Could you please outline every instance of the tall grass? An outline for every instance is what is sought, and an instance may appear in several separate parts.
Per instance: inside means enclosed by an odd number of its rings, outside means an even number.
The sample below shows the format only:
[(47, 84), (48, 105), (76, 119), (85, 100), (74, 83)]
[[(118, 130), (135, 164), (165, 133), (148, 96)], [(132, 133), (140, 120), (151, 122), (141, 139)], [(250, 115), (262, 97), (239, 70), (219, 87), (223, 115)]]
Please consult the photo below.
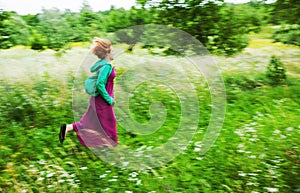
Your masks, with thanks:
[[(202, 140), (208, 125), (210, 114), (210, 92), (200, 79), (194, 79), (199, 98), (200, 110), (201, 114), (197, 130), (191, 142), (185, 151), (170, 162), (160, 167), (138, 171), (116, 167), (102, 161), (87, 148), (80, 145), (74, 133), (69, 134), (63, 146), (59, 145), (58, 136), (59, 124), (64, 123), (70, 123), (74, 121), (72, 109), (72, 92), (74, 78), (73, 73), (76, 69), (75, 63), (86, 50), (75, 49), (58, 58), (51, 53), (44, 52), (37, 54), (27, 50), (22, 50), (18, 58), (10, 56), (15, 50), (8, 50), (1, 53), (1, 66), (5, 66), (6, 74), (1, 78), (0, 91), (0, 157), (0, 192), (188, 192), (238, 192), (242, 193), (267, 192), (299, 192), (300, 170), (300, 144), (299, 140), (300, 128), (300, 83), (297, 72), (290, 68), (297, 59), (293, 53), (300, 52), (293, 47), (290, 54), (283, 55), (283, 63), (287, 65), (288, 78), (285, 84), (277, 86), (269, 85), (264, 72), (271, 56), (254, 50), (249, 56), (249, 50), (232, 58), (221, 59), (217, 58), (223, 72), (227, 95), (227, 110), (224, 125), (216, 142), (205, 155), (198, 154), (203, 146)], [(180, 115), (180, 106), (178, 98), (174, 95), (170, 94), (167, 88), (151, 88), (151, 85), (142, 85), (130, 100), (133, 117), (142, 122), (146, 122), (149, 118), (149, 106), (152, 100), (160, 99), (165, 104), (168, 116), (162, 128), (150, 136), (144, 136), (134, 135), (118, 125), (120, 142), (131, 148), (146, 148), (158, 146), (168, 138), (172, 136)], [(150, 60), (148, 56), (139, 53), (135, 55), (124, 55), (123, 60), (116, 64), (119, 75), (135, 60)], [(41, 70), (38, 75), (29, 75), (23, 72), (33, 69), (35, 65)], [(153, 56), (160, 60), (170, 62), (177, 62), (177, 58)], [(18, 67), (17, 76), (7, 64)], [(62, 66), (63, 72), (59, 72), (58, 66)], [(27, 68), (23, 61), (29, 62)], [(261, 67), (259, 72), (254, 66)], [(27, 59), (29, 55), (33, 55), (31, 59)], [(261, 60), (256, 59), (256, 53)]]

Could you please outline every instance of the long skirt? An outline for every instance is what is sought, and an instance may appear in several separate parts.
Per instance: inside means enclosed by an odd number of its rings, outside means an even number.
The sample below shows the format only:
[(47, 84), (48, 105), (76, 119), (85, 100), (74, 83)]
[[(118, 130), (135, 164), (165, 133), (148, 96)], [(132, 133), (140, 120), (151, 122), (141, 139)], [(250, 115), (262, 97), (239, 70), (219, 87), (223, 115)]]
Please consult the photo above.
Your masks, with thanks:
[(79, 122), (73, 123), (73, 128), (76, 133), (78, 139), (82, 145), (90, 147), (101, 147), (106, 146), (113, 147), (118, 144), (118, 137), (116, 127), (116, 118), (114, 112), (113, 106), (106, 103), (100, 95), (96, 97), (90, 97), (88, 109), (84, 114)]

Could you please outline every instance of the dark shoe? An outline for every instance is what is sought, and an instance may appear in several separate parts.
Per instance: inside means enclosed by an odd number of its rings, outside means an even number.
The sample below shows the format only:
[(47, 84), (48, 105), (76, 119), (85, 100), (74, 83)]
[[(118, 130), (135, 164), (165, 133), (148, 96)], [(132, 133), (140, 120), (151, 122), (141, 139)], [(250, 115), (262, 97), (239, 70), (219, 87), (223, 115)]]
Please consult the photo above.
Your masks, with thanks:
[(65, 139), (66, 129), (66, 124), (62, 124), (60, 128), (59, 138), (61, 145), (63, 143)]

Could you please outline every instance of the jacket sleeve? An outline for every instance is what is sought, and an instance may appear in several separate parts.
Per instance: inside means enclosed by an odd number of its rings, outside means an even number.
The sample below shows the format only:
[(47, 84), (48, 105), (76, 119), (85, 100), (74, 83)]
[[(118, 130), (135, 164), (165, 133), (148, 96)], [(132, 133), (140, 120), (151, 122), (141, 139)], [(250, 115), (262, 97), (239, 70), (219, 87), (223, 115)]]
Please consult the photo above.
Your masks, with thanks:
[(109, 105), (112, 105), (114, 101), (114, 100), (107, 92), (105, 87), (106, 87), (107, 80), (110, 74), (112, 69), (111, 65), (104, 65), (100, 70), (96, 85), (100, 93), (100, 94)]

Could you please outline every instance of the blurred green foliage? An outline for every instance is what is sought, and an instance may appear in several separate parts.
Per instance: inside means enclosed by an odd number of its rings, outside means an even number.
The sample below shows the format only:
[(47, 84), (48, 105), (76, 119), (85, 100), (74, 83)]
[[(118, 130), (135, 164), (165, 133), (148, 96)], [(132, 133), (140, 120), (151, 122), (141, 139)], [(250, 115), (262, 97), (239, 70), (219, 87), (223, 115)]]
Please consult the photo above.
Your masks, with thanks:
[[(45, 75), (42, 79), (32, 80), (32, 84), (1, 82), (0, 105), (1, 110), (0, 151), (1, 158), (0, 163), (0, 192), (123, 192), (127, 191), (138, 192), (186, 192), (267, 192), (267, 187), (279, 192), (288, 193), (299, 189), (299, 127), (300, 83), (295, 79), (290, 79), (287, 86), (269, 86), (264, 76), (250, 77), (235, 75), (224, 77), (227, 91), (227, 108), (226, 119), (220, 137), (210, 151), (203, 155), (196, 153), (199, 149), (209, 120), (210, 108), (210, 98), (209, 89), (201, 86), (201, 81), (195, 83), (199, 96), (201, 118), (195, 135), (185, 151), (169, 163), (161, 167), (139, 171), (133, 171), (112, 166), (100, 160), (89, 150), (81, 146), (73, 132), (69, 134), (63, 147), (59, 146), (58, 131), (60, 123), (72, 122), (71, 103), (71, 93), (65, 91), (72, 88), (72, 77), (67, 81), (62, 81)], [(132, 134), (118, 126), (121, 143), (135, 149), (151, 148), (159, 145), (172, 134), (179, 122), (180, 110), (180, 101), (173, 95), (166, 91), (166, 87), (152, 89), (148, 84), (148, 88), (141, 86), (130, 100), (130, 107), (133, 117), (142, 122), (147, 121), (149, 117), (149, 106), (152, 100), (161, 100), (165, 105), (168, 112), (168, 118), (161, 129), (154, 133), (155, 137)]]
[[(253, 1), (242, 4), (233, 4), (225, 3), (221, 0), (217, 1), (207, 1), (201, 0), (193, 1), (187, 0), (181, 1), (167, 0), (159, 2), (150, 0), (137, 1), (137, 6), (128, 10), (112, 7), (107, 11), (94, 12), (87, 2), (83, 2), (82, 9), (78, 12), (73, 12), (69, 10), (61, 11), (55, 8), (47, 10), (43, 9), (41, 13), (37, 14), (19, 15), (13, 12), (0, 11), (0, 31), (1, 35), (0, 44), (0, 48), (5, 49), (17, 45), (21, 45), (30, 46), (32, 49), (41, 50), (49, 48), (55, 50), (68, 49), (65, 45), (69, 42), (82, 42), (89, 41), (95, 36), (104, 36), (108, 33), (114, 32), (132, 26), (152, 23), (172, 26), (185, 31), (193, 36), (206, 46), (213, 54), (230, 55), (240, 52), (247, 46), (248, 42), (247, 34), (251, 32), (259, 32), (261, 27), (266, 24), (280, 24), (285, 23), (294, 24), (299, 23), (299, 5), (292, 0), (279, 0), (270, 4), (265, 3), (265, 1)], [(282, 35), (276, 35), (275, 40), (294, 44), (298, 32), (291, 29), (287, 38)], [(285, 30), (277, 33), (284, 34)], [(285, 16), (288, 11), (289, 17)], [(167, 52), (168, 55), (174, 52)]]
[(277, 42), (282, 42), (288, 44), (290, 44), (300, 46), (300, 25), (298, 24), (294, 24), (292, 25), (283, 25), (277, 30), (276, 31), (273, 35), (273, 39)]
[(271, 58), (269, 63), (267, 69), (266, 75), (272, 85), (279, 85), (285, 83), (286, 79), (286, 71), (285, 67), (279, 58), (273, 55)]

